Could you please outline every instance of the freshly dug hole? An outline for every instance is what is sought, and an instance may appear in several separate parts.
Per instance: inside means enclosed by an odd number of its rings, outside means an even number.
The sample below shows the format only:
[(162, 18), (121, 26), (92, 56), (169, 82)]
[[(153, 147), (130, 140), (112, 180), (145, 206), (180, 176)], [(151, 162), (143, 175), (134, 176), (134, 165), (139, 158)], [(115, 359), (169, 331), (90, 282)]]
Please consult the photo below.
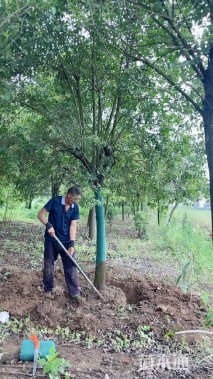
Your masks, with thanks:
[[(109, 272), (107, 278), (107, 287), (102, 293), (103, 299), (98, 299), (96, 294), (88, 287), (83, 278), (79, 277), (81, 287), (86, 300), (84, 305), (77, 305), (69, 298), (63, 278), (63, 273), (61, 268), (57, 268), (55, 274), (55, 300), (45, 299), (43, 295), (42, 284), (42, 273), (37, 271), (27, 270), (24, 272), (18, 272), (14, 269), (10, 276), (7, 280), (0, 282), (0, 301), (2, 310), (9, 311), (11, 317), (23, 318), (30, 315), (30, 325), (49, 326), (53, 329), (59, 325), (62, 327), (68, 327), (72, 330), (80, 330), (92, 335), (96, 336), (107, 331), (119, 328), (125, 330), (136, 330), (139, 325), (150, 325), (154, 333), (162, 336), (169, 330), (175, 330), (190, 329), (202, 326), (204, 313), (203, 307), (197, 297), (190, 299), (190, 295), (182, 293), (180, 289), (162, 281), (145, 278), (140, 279), (132, 274), (130, 279), (121, 279), (119, 270), (114, 269)], [(129, 313), (127, 304), (133, 305)], [(92, 280), (92, 274), (89, 272), (90, 279)], [(122, 314), (120, 309), (122, 306)]]

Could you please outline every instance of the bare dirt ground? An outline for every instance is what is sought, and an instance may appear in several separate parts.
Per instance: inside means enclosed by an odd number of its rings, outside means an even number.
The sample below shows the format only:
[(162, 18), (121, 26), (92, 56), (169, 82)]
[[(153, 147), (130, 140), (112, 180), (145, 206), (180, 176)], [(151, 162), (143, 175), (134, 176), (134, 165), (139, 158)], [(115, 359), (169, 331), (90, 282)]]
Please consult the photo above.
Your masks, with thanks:
[[(143, 261), (140, 261), (137, 270), (137, 263), (125, 265), (120, 261), (109, 259), (106, 279), (107, 287), (103, 294), (103, 299), (98, 299), (83, 279), (79, 276), (80, 285), (86, 301), (83, 305), (76, 305), (67, 295), (61, 264), (57, 263), (55, 273), (55, 286), (54, 299), (44, 299), (42, 287), (42, 253), (36, 259), (29, 247), (42, 242), (43, 226), (21, 223), (0, 224), (0, 310), (7, 310), (14, 326), (1, 326), (0, 348), (3, 354), (0, 364), (0, 379), (31, 377), (33, 364), (18, 361), (22, 339), (28, 339), (30, 334), (36, 331), (42, 339), (53, 339), (61, 357), (68, 359), (71, 365), (69, 371), (72, 378), (134, 379), (145, 378), (170, 378), (207, 379), (211, 378), (213, 367), (212, 358), (208, 358), (208, 352), (205, 345), (201, 350), (202, 335), (195, 334), (173, 335), (178, 331), (197, 329), (207, 329), (204, 325), (205, 310), (198, 296), (184, 293), (178, 288), (166, 280), (167, 270), (158, 274), (156, 266), (152, 260), (145, 260), (143, 273)], [(85, 259), (82, 265), (89, 278), (93, 281), (94, 271), (94, 263)], [(128, 238), (129, 229), (126, 224), (121, 224), (118, 231)], [(79, 231), (79, 243), (86, 239), (85, 225)], [(42, 372), (39, 368), (36, 376), (43, 378)], [(150, 269), (151, 275), (147, 275), (147, 264)], [(209, 339), (211, 349), (213, 341)], [(153, 275), (152, 266), (156, 269)], [(21, 320), (28, 320), (21, 324)], [(110, 230), (108, 234), (110, 240)]]

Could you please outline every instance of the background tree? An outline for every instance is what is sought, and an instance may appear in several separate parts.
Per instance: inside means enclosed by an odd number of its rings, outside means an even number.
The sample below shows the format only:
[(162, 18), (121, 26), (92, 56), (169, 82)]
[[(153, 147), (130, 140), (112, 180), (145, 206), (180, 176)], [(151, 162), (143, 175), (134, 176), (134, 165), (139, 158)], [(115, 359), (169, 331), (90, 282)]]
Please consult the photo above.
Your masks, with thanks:
[[(97, 27), (100, 37), (110, 41), (111, 45), (122, 51), (124, 55), (138, 63), (138, 69), (142, 75), (146, 74), (150, 81), (153, 79), (153, 73), (155, 73), (173, 88), (173, 96), (176, 100), (178, 92), (182, 97), (182, 101), (190, 104), (202, 118), (204, 127), (206, 151), (208, 163), (210, 180), (210, 191), (212, 222), (213, 229), (213, 106), (213, 52), (212, 35), (213, 13), (213, 0), (206, 0), (201, 2), (180, 0), (176, 1), (157, 1), (152, 2), (136, 0), (129, 0), (118, 4), (113, 1), (99, 5), (105, 15), (99, 12), (102, 20), (102, 30)], [(97, 6), (93, 1), (91, 8), (91, 15)], [(127, 37), (130, 33), (133, 37), (130, 45)], [(159, 87), (160, 82), (156, 80), (156, 87)]]

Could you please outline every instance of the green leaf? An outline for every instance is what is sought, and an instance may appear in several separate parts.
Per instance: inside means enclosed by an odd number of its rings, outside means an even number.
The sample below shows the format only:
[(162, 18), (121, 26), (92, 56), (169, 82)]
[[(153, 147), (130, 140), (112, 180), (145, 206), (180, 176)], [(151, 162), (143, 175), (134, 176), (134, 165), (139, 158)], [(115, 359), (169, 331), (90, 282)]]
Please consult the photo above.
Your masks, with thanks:
[(50, 361), (44, 366), (43, 371), (43, 373), (46, 374), (52, 371), (52, 362)]
[(56, 13), (56, 8), (55, 7), (51, 7), (51, 11), (53, 15), (54, 17)]
[(56, 358), (52, 363), (51, 370), (52, 371), (56, 373), (58, 372), (59, 367), (61, 363), (61, 359), (60, 358)]
[(38, 360), (38, 362), (42, 367), (46, 364), (47, 360), (44, 358), (42, 358)]

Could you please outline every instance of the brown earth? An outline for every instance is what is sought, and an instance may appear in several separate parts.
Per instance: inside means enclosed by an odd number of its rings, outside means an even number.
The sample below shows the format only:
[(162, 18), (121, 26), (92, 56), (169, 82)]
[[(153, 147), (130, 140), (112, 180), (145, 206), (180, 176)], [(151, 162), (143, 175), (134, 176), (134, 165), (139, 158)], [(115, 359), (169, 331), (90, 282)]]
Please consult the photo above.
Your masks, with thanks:
[[(9, 312), (11, 320), (17, 319), (22, 320), (29, 316), (27, 324), (18, 332), (10, 331), (6, 339), (2, 339), (0, 346), (4, 353), (0, 367), (0, 378), (5, 379), (17, 377), (23, 378), (31, 374), (32, 367), (30, 363), (18, 363), (21, 341), (25, 338), (29, 338), (29, 334), (33, 328), (40, 328), (43, 338), (52, 338), (55, 342), (60, 355), (71, 362), (71, 378), (102, 378), (109, 379), (117, 378), (138, 379), (143, 377), (150, 378), (182, 378), (209, 379), (213, 365), (210, 362), (196, 366), (194, 362), (197, 346), (201, 337), (196, 334), (174, 336), (175, 331), (198, 329), (204, 329), (204, 321), (205, 311), (198, 296), (183, 292), (168, 281), (153, 277), (146, 276), (135, 269), (109, 261), (106, 278), (107, 288), (102, 294), (104, 298), (100, 300), (80, 275), (79, 280), (85, 301), (84, 305), (77, 305), (68, 297), (64, 280), (61, 264), (57, 263), (55, 271), (55, 284), (54, 299), (47, 299), (43, 298), (42, 281), (42, 269), (28, 268), (29, 257), (19, 257), (14, 254), (15, 260), (0, 247), (1, 257), (0, 282), (0, 310), (5, 310)], [(190, 356), (190, 360), (187, 364), (188, 371), (184, 369), (164, 369), (160, 367), (140, 370), (143, 355), (146, 361), (155, 355), (155, 359), (161, 359), (164, 351), (168, 351), (172, 360), (171, 354), (180, 352), (181, 356)], [(78, 333), (78, 341), (72, 339), (68, 336), (55, 333), (59, 327), (68, 328), (74, 333)], [(82, 262), (88, 276), (93, 282), (94, 265), (90, 262)], [(2, 246), (7, 234), (6, 229), (15, 226), (11, 223), (7, 228), (3, 227), (0, 239)], [(29, 231), (32, 226), (24, 225), (25, 235), (30, 235)], [(133, 342), (140, 342), (143, 337), (145, 345), (137, 347)], [(23, 241), (25, 237), (20, 233), (16, 238)], [(41, 228), (37, 228), (38, 234), (41, 239)], [(165, 338), (170, 330), (173, 336)], [(37, 374), (43, 377), (40, 368)], [(99, 346), (100, 339), (104, 342)], [(125, 337), (128, 343), (124, 345)], [(49, 327), (48, 332), (44, 329)]]
[[(180, 289), (162, 281), (148, 278), (143, 278), (123, 267), (122, 270), (122, 277), (126, 273), (126, 279), (119, 278), (121, 266), (118, 270), (109, 266), (107, 277), (107, 287), (103, 294), (103, 300), (98, 299), (93, 290), (86, 287), (82, 289), (86, 300), (85, 305), (76, 308), (66, 293), (66, 288), (63, 282), (63, 273), (61, 268), (56, 269), (55, 276), (56, 285), (54, 295), (54, 300), (44, 298), (41, 284), (42, 282), (42, 273), (38, 271), (10, 269), (10, 273), (8, 278), (0, 283), (0, 300), (1, 308), (8, 311), (12, 317), (23, 317), (30, 316), (31, 321), (39, 325), (44, 326), (56, 327), (58, 325), (67, 326), (73, 329), (86, 329), (89, 334), (97, 335), (97, 330), (102, 331), (113, 329), (118, 327), (123, 328), (140, 325), (153, 325), (152, 330), (158, 335), (162, 337), (165, 332), (172, 329), (178, 330), (195, 328), (202, 324), (204, 314), (204, 310), (197, 296), (192, 296), (182, 293)], [(135, 305), (134, 312), (130, 312), (127, 318), (122, 319), (117, 311), (118, 306), (125, 306), (129, 304)], [(92, 279), (92, 272), (85, 272)], [(3, 275), (5, 271), (4, 267), (0, 272)]]

